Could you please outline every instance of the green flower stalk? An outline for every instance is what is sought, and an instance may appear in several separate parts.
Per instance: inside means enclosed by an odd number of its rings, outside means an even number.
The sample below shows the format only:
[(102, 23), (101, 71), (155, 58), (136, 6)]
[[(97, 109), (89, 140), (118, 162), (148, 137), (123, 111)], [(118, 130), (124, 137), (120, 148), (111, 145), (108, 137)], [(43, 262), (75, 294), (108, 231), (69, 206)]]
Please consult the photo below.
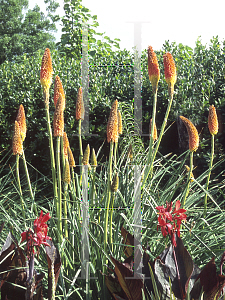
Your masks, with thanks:
[[(208, 127), (211, 135), (211, 154), (209, 166), (209, 171), (206, 182), (206, 191), (208, 191), (209, 182), (211, 174), (213, 164), (214, 152), (214, 137), (218, 132), (218, 120), (216, 110), (214, 106), (215, 105), (213, 105), (209, 107), (208, 123)], [(206, 216), (207, 208), (207, 194), (205, 194), (204, 201), (204, 216)]]
[(113, 211), (115, 197), (115, 193), (116, 193), (118, 189), (119, 181), (118, 173), (115, 173), (114, 177), (113, 178), (111, 186), (112, 196), (112, 201), (111, 201), (112, 203), (110, 212), (110, 216), (109, 231), (109, 239), (111, 246), (111, 250), (113, 253), (113, 244), (112, 231), (112, 227)]
[[(76, 106), (76, 120), (78, 120), (78, 129), (79, 145), (80, 153), (79, 160), (80, 170), (80, 174), (82, 174), (82, 168), (83, 152), (82, 145), (81, 128), (81, 124), (82, 120), (84, 120), (85, 111), (84, 106), (83, 97), (82, 88), (80, 87), (78, 91)], [(82, 180), (80, 177), (80, 185), (82, 181)]]
[(96, 170), (97, 164), (97, 160), (94, 148), (92, 148), (91, 163), (92, 171), (93, 169), (92, 185), (90, 200), (91, 203), (90, 203), (92, 207), (94, 205), (95, 191), (96, 190), (95, 185), (95, 180)]

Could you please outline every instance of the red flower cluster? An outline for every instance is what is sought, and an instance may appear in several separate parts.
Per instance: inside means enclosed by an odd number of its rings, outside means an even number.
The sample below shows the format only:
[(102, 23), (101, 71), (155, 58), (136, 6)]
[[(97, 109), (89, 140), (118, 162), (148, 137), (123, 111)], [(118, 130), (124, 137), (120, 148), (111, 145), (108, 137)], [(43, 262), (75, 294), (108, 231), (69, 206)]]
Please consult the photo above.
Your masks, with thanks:
[(155, 208), (160, 211), (159, 212), (158, 221), (157, 229), (157, 231), (159, 227), (161, 227), (161, 231), (164, 237), (165, 237), (169, 234), (170, 235), (172, 244), (176, 247), (176, 243), (175, 234), (176, 231), (179, 238), (180, 236), (180, 227), (182, 220), (186, 220), (185, 209), (180, 209), (180, 202), (178, 199), (175, 204), (175, 208), (172, 212), (172, 203), (173, 202), (169, 203), (166, 202), (166, 208), (163, 206), (159, 206)]
[(21, 234), (22, 240), (21, 242), (25, 241), (26, 239), (27, 243), (27, 252), (30, 253), (30, 252), (34, 253), (34, 246), (38, 247), (42, 244), (48, 246), (50, 245), (45, 241), (47, 240), (51, 240), (51, 238), (47, 236), (48, 225), (45, 223), (51, 218), (48, 212), (45, 216), (43, 216), (43, 212), (41, 211), (39, 218), (35, 219), (33, 229), (34, 227), (34, 232), (30, 229), (29, 229)]

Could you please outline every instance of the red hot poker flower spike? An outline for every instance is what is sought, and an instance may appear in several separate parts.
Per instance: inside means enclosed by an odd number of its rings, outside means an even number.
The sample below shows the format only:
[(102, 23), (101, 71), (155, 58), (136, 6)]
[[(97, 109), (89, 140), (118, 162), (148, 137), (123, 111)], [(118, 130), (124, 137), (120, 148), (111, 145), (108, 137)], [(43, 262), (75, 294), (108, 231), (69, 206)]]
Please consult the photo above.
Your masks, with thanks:
[(172, 244), (176, 247), (176, 242), (175, 235), (176, 231), (179, 238), (180, 236), (180, 228), (182, 220), (186, 220), (186, 213), (185, 215), (186, 210), (180, 208), (180, 202), (178, 199), (175, 204), (175, 208), (172, 212), (172, 201), (170, 204), (166, 202), (166, 207), (162, 206), (159, 206), (155, 208), (160, 211), (159, 212), (157, 230), (158, 230), (159, 226), (164, 237), (168, 235), (170, 235), (171, 240)]
[(55, 77), (54, 88), (54, 102), (55, 108), (59, 97), (59, 94), (61, 94), (62, 98), (62, 110), (65, 110), (65, 95), (62, 83), (59, 76), (58, 75)]
[(25, 140), (27, 128), (26, 127), (26, 121), (24, 108), (22, 104), (21, 104), (19, 108), (16, 120), (18, 123), (20, 128), (20, 132), (22, 140), (23, 141)]
[(180, 116), (180, 118), (183, 122), (188, 132), (189, 140), (189, 150), (192, 152), (197, 150), (199, 146), (199, 137), (198, 132), (196, 128), (190, 120), (182, 116)]
[(50, 51), (47, 47), (46, 49), (43, 56), (42, 61), (41, 69), (40, 74), (40, 81), (42, 86), (44, 90), (49, 90), (50, 87), (52, 82), (52, 76), (53, 72), (51, 56)]
[(158, 82), (160, 78), (160, 71), (158, 63), (157, 57), (151, 46), (149, 46), (148, 49), (148, 69), (149, 79), (152, 85), (153, 90), (155, 93), (158, 87)]
[(216, 110), (214, 106), (215, 105), (211, 105), (209, 108), (208, 123), (208, 127), (211, 134), (212, 135), (216, 135), (218, 132), (218, 120)]
[(164, 68), (165, 78), (166, 81), (168, 85), (168, 90), (170, 98), (173, 94), (174, 90), (174, 86), (176, 82), (177, 78), (177, 75), (175, 63), (173, 57), (171, 53), (167, 52), (167, 53), (163, 55)]

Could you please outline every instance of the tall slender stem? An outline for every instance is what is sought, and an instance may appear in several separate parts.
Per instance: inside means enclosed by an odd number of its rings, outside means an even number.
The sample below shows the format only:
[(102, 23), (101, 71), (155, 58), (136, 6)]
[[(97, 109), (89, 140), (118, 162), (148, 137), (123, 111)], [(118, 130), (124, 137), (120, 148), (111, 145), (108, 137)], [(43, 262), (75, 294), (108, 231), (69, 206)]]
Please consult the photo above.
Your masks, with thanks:
[(112, 230), (112, 225), (113, 215), (113, 211), (115, 196), (115, 192), (113, 192), (112, 197), (112, 201), (111, 201), (112, 203), (110, 211), (110, 216), (109, 231), (109, 238), (111, 246), (111, 250), (113, 253), (113, 245)]
[(60, 232), (62, 238), (62, 194), (61, 179), (61, 175), (60, 158), (60, 136), (57, 136), (56, 139), (56, 158), (57, 172), (58, 190), (58, 223)]
[(185, 192), (185, 194), (183, 200), (183, 209), (185, 206), (186, 200), (189, 193), (189, 188), (191, 179), (191, 175), (193, 170), (193, 152), (194, 151), (190, 152), (190, 169), (188, 174), (187, 185)]
[(65, 233), (65, 237), (68, 238), (68, 229), (67, 214), (67, 202), (68, 198), (67, 200), (68, 196), (68, 183), (65, 183), (64, 188), (64, 225)]
[(80, 119), (79, 118), (78, 125), (78, 130), (79, 146), (80, 153), (79, 157), (80, 173), (80, 184), (81, 186), (82, 178), (82, 168), (83, 152), (82, 143), (81, 128), (81, 124), (82, 120)]
[(21, 185), (20, 181), (19, 168), (19, 154), (16, 154), (16, 175), (18, 187), (20, 195), (21, 204), (22, 210), (22, 214), (24, 221), (25, 219), (25, 210), (23, 198), (22, 193)]
[[(206, 191), (208, 191), (209, 182), (211, 174), (213, 164), (214, 152), (214, 135), (211, 135), (211, 154), (209, 166), (209, 171), (206, 182)], [(207, 194), (205, 194), (204, 201), (204, 216), (206, 216), (207, 208)]]
[(37, 210), (36, 205), (34, 201), (34, 196), (31, 185), (29, 174), (26, 161), (25, 156), (24, 149), (22, 155), (25, 171), (26, 177), (27, 179), (28, 187), (30, 194), (31, 199), (32, 201), (32, 205), (36, 215), (37, 215)]

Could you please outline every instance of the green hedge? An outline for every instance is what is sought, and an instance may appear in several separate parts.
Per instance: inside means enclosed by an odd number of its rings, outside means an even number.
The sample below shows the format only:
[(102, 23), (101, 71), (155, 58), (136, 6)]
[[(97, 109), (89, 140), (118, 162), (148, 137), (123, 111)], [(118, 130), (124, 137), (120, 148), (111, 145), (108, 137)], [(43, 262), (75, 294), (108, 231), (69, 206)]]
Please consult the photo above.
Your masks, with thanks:
[[(177, 68), (178, 78), (175, 87), (174, 100), (168, 123), (176, 121), (177, 116), (182, 115), (191, 119), (201, 132), (201, 145), (207, 157), (209, 136), (207, 126), (208, 108), (212, 103), (217, 107), (220, 120), (220, 130), (217, 151), (219, 146), (224, 144), (224, 139), (225, 103), (225, 82), (224, 78), (225, 52), (225, 43), (220, 44), (217, 38), (213, 38), (207, 48), (198, 39), (195, 49), (179, 44), (166, 42), (161, 51), (156, 52), (160, 64), (161, 78), (159, 84), (156, 123), (160, 128), (167, 105), (168, 98), (167, 85), (164, 79), (163, 68), (163, 53), (170, 51), (173, 55)], [(27, 121), (28, 130), (25, 142), (27, 160), (47, 175), (49, 155), (44, 106), (39, 78), (43, 50), (33, 56), (25, 55), (17, 58), (13, 61), (3, 63), (0, 67), (0, 125), (1, 149), (10, 149), (12, 136), (13, 124), (20, 104), (24, 105)], [(133, 65), (134, 59), (133, 54), (125, 50), (114, 52), (105, 57), (89, 56), (89, 103), (90, 109), (89, 116), (90, 122), (89, 126), (91, 134), (98, 134), (98, 136), (85, 136), (85, 144), (90, 143), (98, 149), (106, 137), (106, 126), (112, 102), (117, 98), (121, 102), (133, 103), (134, 70)], [(63, 84), (66, 95), (65, 130), (69, 136), (70, 142), (76, 158), (78, 159), (78, 141), (76, 136), (77, 124), (75, 120), (75, 106), (78, 88), (81, 84), (81, 66), (80, 61), (68, 59), (55, 50), (52, 54), (54, 76), (59, 75)], [(142, 54), (142, 101), (143, 123), (143, 134), (148, 133), (150, 115), (152, 111), (152, 89), (148, 79), (147, 62), (147, 49)], [(166, 154), (170, 151), (179, 152), (179, 145), (176, 125), (174, 124), (168, 132), (162, 144), (161, 151)], [(50, 114), (53, 118), (54, 110), (54, 105), (52, 100), (50, 104)], [(53, 92), (54, 84), (52, 84), (50, 96), (53, 100)], [(173, 138), (178, 141), (171, 146), (171, 139)], [(144, 137), (144, 141), (148, 142), (148, 137)], [(199, 157), (203, 156), (199, 153)]]

